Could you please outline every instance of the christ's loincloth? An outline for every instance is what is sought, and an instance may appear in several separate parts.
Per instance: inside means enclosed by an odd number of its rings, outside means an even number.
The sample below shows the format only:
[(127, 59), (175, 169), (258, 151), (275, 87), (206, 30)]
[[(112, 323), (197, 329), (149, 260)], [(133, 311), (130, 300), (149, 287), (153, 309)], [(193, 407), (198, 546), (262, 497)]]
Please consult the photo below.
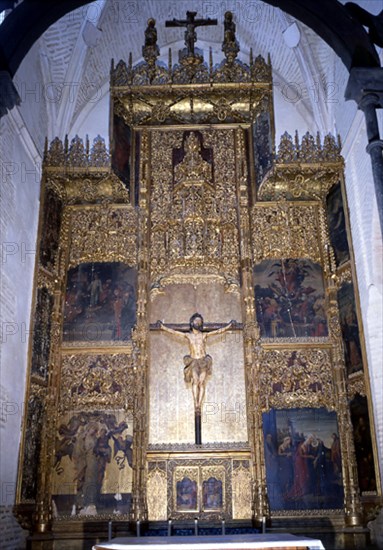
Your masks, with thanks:
[(189, 355), (185, 355), (183, 359), (185, 364), (184, 373), (184, 380), (188, 383), (192, 382), (194, 373), (199, 377), (202, 373), (206, 373), (206, 375), (210, 375), (212, 372), (212, 359), (210, 355), (206, 355), (205, 357), (197, 359), (193, 358)]

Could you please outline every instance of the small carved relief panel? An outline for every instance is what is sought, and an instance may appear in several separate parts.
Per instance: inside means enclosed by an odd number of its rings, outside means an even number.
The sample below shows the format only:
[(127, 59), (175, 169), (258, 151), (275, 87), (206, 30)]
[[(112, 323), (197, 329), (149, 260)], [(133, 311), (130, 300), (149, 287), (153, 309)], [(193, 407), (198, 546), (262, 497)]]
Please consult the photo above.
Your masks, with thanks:
[(293, 352), (286, 350), (263, 350), (261, 359), (262, 373), (259, 382), (262, 407), (268, 409), (269, 407), (286, 408), (300, 406), (318, 406), (334, 407), (334, 401), (331, 357), (329, 349), (301, 349)]
[(69, 265), (74, 266), (83, 262), (121, 261), (135, 266), (137, 262), (137, 235), (138, 221), (137, 212), (131, 207), (116, 208), (104, 206), (95, 206), (91, 208), (73, 208), (71, 218), (71, 235)]
[(291, 257), (305, 257), (319, 263), (321, 260), (318, 206), (311, 204), (299, 205), (282, 201), (276, 204), (260, 203), (251, 209), (251, 233), (254, 261), (258, 262), (266, 258)]
[(76, 409), (87, 410), (92, 409), (103, 410), (113, 407), (133, 407), (135, 393), (138, 389), (135, 380), (135, 368), (134, 353), (125, 354), (95, 355), (64, 355), (62, 359), (60, 402), (60, 408), (64, 410)]
[(167, 485), (166, 462), (151, 462), (148, 464), (147, 495), (148, 517), (150, 521), (162, 521), (167, 519), (167, 511), (168, 507), (167, 496)]

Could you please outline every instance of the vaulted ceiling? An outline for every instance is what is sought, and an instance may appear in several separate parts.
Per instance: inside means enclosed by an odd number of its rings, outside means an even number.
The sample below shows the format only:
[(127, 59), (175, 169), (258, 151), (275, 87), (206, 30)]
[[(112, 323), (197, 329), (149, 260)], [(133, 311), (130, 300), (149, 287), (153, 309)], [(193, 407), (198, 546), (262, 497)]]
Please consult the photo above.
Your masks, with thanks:
[[(211, 47), (214, 63), (222, 60), (223, 21), (225, 10), (233, 10), (243, 60), (247, 61), (251, 47), (255, 55), (270, 56), (272, 61), (277, 115), (277, 133), (285, 128), (291, 132), (295, 126), (302, 131), (339, 132), (345, 137), (357, 107), (351, 103), (344, 105), (343, 97), (348, 75), (345, 65), (329, 46), (312, 29), (281, 10), (261, 1), (240, 0), (234, 1), (172, 0), (97, 0), (68, 13), (52, 24), (35, 43), (19, 67), (14, 80), (22, 101), (21, 112), (25, 121), (42, 132), (36, 138), (36, 145), (41, 150), (44, 134), (51, 138), (56, 135), (73, 134), (86, 128), (88, 122), (91, 134), (98, 122), (102, 131), (107, 129), (109, 75), (111, 60), (127, 59), (131, 51), (134, 63), (142, 59), (142, 48), (147, 20), (150, 16), (156, 19), (161, 58), (166, 64), (170, 47), (175, 61), (184, 41), (184, 29), (165, 28), (165, 20), (184, 17), (187, 10), (197, 11), (200, 16), (218, 18), (218, 27), (198, 27), (198, 47), (204, 51), (206, 61)], [(23, 102), (37, 86), (40, 99), (38, 109), (31, 112), (27, 102)], [(380, 1), (366, 0), (362, 6), (373, 13), (378, 13)], [(276, 4), (284, 4), (291, 9), (292, 0), (271, 1)], [(34, 121), (39, 110), (39, 125)]]

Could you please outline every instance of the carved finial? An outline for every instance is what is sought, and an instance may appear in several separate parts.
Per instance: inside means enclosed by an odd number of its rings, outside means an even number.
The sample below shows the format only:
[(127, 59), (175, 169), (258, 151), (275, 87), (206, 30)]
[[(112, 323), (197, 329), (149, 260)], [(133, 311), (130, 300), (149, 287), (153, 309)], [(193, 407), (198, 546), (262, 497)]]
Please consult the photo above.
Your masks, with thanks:
[(170, 47), (169, 46), (168, 55), (168, 64), (169, 80), (172, 81), (172, 75), (173, 71), (172, 66), (172, 51)]
[(292, 136), (286, 132), (281, 136), (278, 153), (277, 160), (278, 163), (291, 163), (296, 161), (296, 151), (294, 145)]
[(44, 143), (44, 153), (43, 157), (44, 161), (46, 160), (48, 151), (48, 139), (46, 135)]
[(300, 149), (299, 140), (299, 135), (297, 130), (296, 130), (294, 138), (296, 154), (297, 158), (299, 158)]

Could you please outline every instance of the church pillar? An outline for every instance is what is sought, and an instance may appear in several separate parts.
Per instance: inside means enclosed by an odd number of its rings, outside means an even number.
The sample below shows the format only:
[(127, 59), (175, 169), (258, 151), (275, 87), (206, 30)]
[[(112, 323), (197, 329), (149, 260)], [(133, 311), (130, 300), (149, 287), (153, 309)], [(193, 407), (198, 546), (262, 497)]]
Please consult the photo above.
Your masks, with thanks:
[(368, 142), (366, 150), (369, 154), (371, 158), (373, 176), (374, 180), (376, 198), (379, 215), (381, 230), (383, 234), (383, 141), (380, 137), (379, 128), (376, 109), (383, 107), (383, 68), (354, 68), (351, 71), (345, 94), (346, 100), (353, 99), (357, 102), (358, 106), (364, 113), (365, 117)]

